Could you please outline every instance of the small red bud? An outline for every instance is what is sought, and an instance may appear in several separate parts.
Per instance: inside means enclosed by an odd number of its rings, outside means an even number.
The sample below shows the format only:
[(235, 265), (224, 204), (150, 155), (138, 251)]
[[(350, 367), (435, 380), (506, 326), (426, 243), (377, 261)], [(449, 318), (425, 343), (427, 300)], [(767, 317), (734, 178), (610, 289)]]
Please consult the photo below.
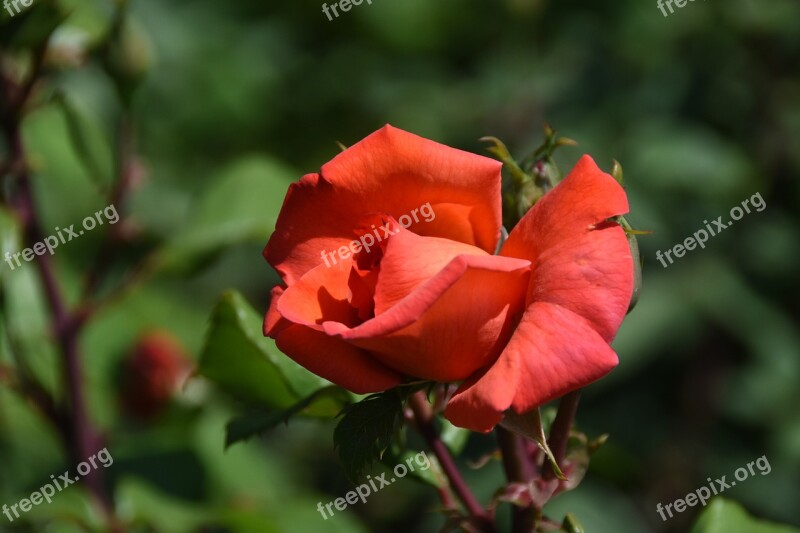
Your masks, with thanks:
[(170, 333), (164, 331), (148, 332), (140, 338), (130, 354), (122, 363), (123, 372), (121, 401), (124, 412), (136, 418), (148, 420), (156, 417), (164, 411), (192, 371), (192, 363), (179, 341)]

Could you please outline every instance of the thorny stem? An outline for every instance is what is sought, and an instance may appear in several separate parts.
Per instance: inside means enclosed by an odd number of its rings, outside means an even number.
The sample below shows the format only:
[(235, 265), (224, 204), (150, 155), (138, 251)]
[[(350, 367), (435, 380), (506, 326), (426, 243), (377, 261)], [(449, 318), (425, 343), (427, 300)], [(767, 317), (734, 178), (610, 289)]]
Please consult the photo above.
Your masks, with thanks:
[(426, 399), (424, 392), (420, 391), (412, 395), (408, 400), (408, 404), (414, 414), (414, 419), (417, 429), (433, 452), (448, 479), (453, 490), (459, 498), (468, 512), (483, 532), (490, 533), (495, 531), (495, 527), (486, 511), (473, 494), (463, 478), (447, 448), (435, 429), (433, 422), (433, 413)]

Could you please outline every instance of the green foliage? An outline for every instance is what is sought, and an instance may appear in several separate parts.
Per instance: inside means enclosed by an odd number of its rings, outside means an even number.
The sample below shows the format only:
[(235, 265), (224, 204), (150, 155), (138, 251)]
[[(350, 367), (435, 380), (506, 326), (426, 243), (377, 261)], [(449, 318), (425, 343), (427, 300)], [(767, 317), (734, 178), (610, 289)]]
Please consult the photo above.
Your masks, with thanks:
[(273, 411), (250, 414), (233, 419), (227, 426), (226, 447), (248, 439), (272, 429), (282, 423), (288, 424), (291, 417), (302, 413), (315, 416), (334, 417), (340, 412), (343, 407), (349, 403), (351, 398), (347, 392), (335, 386), (330, 386), (319, 390), (288, 408), (281, 411)]
[(230, 394), (242, 400), (278, 409), (290, 407), (300, 399), (326, 384), (325, 380), (311, 374), (278, 351), (271, 340), (264, 337), (261, 328), (263, 318), (251, 308), (240, 294), (230, 290), (221, 296), (213, 312), (205, 345), (200, 357), (199, 372)]
[(575, 517), (571, 513), (567, 513), (562, 523), (561, 530), (565, 533), (585, 533), (585, 530)]
[(463, 428), (456, 427), (446, 419), (442, 417), (440, 419), (440, 438), (447, 446), (451, 453), (457, 456), (461, 454), (467, 445), (472, 432)]
[(715, 498), (703, 512), (689, 533), (800, 533), (800, 528), (776, 524), (753, 518), (739, 504), (723, 498)]
[(29, 47), (34, 48), (41, 47), (50, 37), (57, 28), (63, 23), (67, 16), (54, 0), (42, 0), (37, 2), (28, 9), (12, 18), (5, 17), (7, 14), (4, 9), (2, 22), (0, 22), (0, 46), (6, 47), (23, 48)]
[(380, 459), (402, 423), (404, 398), (401, 389), (397, 388), (382, 393), (371, 395), (359, 402), (346, 407), (341, 414), (341, 418), (334, 432), (334, 444), (344, 468), (351, 481), (356, 482), (375, 459)]
[[(154, 261), (158, 268), (178, 274), (194, 271), (206, 265), (233, 244), (251, 242), (265, 244), (273, 228), (287, 186), (296, 176), (292, 170), (274, 160), (258, 156), (244, 158), (224, 169), (214, 177), (210, 186), (192, 202), (190, 218), (167, 244)], [(237, 206), (232, 212), (230, 206)]]

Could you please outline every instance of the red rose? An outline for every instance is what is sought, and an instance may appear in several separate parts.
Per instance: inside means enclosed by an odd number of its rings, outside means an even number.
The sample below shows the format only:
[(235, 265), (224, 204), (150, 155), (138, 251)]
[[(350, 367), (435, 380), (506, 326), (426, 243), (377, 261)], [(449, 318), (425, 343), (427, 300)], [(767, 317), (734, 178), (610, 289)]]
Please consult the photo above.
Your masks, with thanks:
[(355, 393), (381, 392), (410, 378), (463, 383), (446, 408), (446, 416), (457, 425), (479, 431), (490, 431), (509, 407), (521, 413), (602, 377), (618, 363), (610, 344), (626, 312), (633, 290), (633, 261), (623, 229), (609, 219), (629, 211), (626, 196), (619, 184), (585, 155), (567, 178), (535, 205), (514, 229), (498, 255), (494, 255), (501, 233), (501, 163), (451, 148), (387, 126), (335, 157), (316, 174), (310, 174), (291, 186), (264, 256), (282, 277), (286, 287), (274, 287), (264, 329), (282, 351), (309, 370)]

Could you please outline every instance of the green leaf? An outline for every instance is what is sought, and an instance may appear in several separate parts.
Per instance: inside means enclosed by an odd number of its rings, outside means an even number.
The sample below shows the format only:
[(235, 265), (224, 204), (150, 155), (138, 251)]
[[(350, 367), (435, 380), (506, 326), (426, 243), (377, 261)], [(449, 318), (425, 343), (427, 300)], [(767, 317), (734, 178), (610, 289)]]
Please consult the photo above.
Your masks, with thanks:
[(382, 393), (371, 395), (360, 402), (350, 405), (343, 410), (341, 419), (334, 432), (334, 443), (341, 461), (349, 478), (355, 482), (360, 478), (365, 469), (371, 465), (373, 461), (382, 457), (383, 453), (388, 447), (395, 432), (401, 426), (404, 397), (400, 389), (394, 389)]
[(112, 166), (110, 161), (100, 163), (97, 145), (101, 142), (97, 139), (97, 131), (89, 132), (89, 123), (82, 115), (79, 110), (62, 91), (57, 91), (53, 98), (53, 102), (63, 112), (67, 130), (74, 149), (75, 154), (82, 164), (87, 175), (91, 180), (98, 191), (105, 192), (108, 187), (106, 175), (110, 175)]
[(4, 207), (0, 207), (0, 257), (3, 261), (0, 265), (0, 283), (10, 282), (12, 276), (12, 272), (11, 268), (5, 260), (6, 253), (15, 253), (19, 251), (20, 247), (20, 233), (17, 220), (13, 214), (9, 210)]
[(278, 351), (273, 342), (263, 336), (261, 325), (263, 320), (262, 316), (254, 311), (238, 292), (228, 291), (222, 295), (212, 313), (211, 323), (205, 345), (200, 357), (199, 373), (213, 381), (224, 390), (237, 398), (274, 408), (287, 408), (314, 391), (331, 383), (312, 374)]
[(644, 232), (634, 229), (626, 219), (620, 216), (618, 219), (620, 226), (624, 229), (631, 253), (633, 258), (634, 274), (634, 288), (632, 298), (627, 312), (630, 313), (634, 308), (638, 302), (642, 287), (642, 260), (637, 239), (637, 235), (647, 234), (650, 232)]
[[(391, 470), (399, 464), (409, 465), (409, 460), (415, 467), (414, 471), (408, 471), (407, 478), (414, 479), (431, 486), (439, 488), (443, 488), (447, 486), (448, 482), (443, 473), (440, 465), (436, 457), (432, 454), (412, 450), (407, 450), (400, 452), (396, 452), (391, 446), (383, 455), (382, 462), (387, 468)], [(423, 453), (431, 465), (426, 469), (422, 469), (416, 459), (421, 453)]]
[(331, 416), (335, 416), (350, 400), (350, 396), (347, 392), (336, 386), (329, 386), (317, 391), (285, 410), (250, 414), (233, 419), (227, 426), (226, 447), (251, 438), (275, 427), (281, 423), (287, 423), (292, 416), (305, 411), (309, 415), (332, 412)]
[(178, 498), (154, 487), (130, 475), (120, 483), (116, 495), (128, 514), (141, 524), (145, 524), (150, 527), (145, 529), (160, 531), (167, 530), (177, 533), (187, 533), (201, 529), (203, 524), (213, 517), (213, 509), (209, 506), (196, 505)]
[(297, 173), (283, 164), (262, 156), (254, 156), (237, 161), (214, 178), (211, 186), (193, 203), (190, 220), (167, 246), (159, 252), (156, 261), (158, 269), (180, 274), (192, 271), (215, 257), (224, 249), (234, 244), (248, 242), (266, 243), (274, 226), (288, 187)]
[(567, 479), (561, 470), (548, 444), (544, 429), (541, 413), (539, 409), (534, 409), (521, 415), (517, 414), (512, 411), (508, 412), (501, 423), (502, 426), (518, 434), (522, 435), (535, 441), (544, 454), (546, 458), (550, 463), (557, 477), (562, 481), (566, 481)]
[(502, 141), (495, 137), (488, 136), (478, 139), (483, 142), (493, 143), (487, 150), (500, 160), (506, 167), (511, 177), (518, 186), (524, 183), (532, 181), (532, 178), (523, 171), (514, 159), (506, 146)]
[(567, 513), (562, 523), (561, 530), (566, 533), (585, 533), (585, 529), (583, 527), (574, 515), (570, 513)]
[(6, 261), (6, 253), (19, 253), (23, 247), (18, 219), (7, 209), (0, 206), (0, 256), (3, 260), (0, 264), (0, 319), (8, 345), (4, 347), (12, 357), (19, 372), (51, 393), (55, 393), (58, 389), (59, 378), (58, 371), (58, 355), (50, 332), (49, 313), (40, 294), (40, 283), (34, 264), (22, 261), (18, 267), (12, 256), (11, 265)]
[(612, 167), (611, 174), (614, 178), (620, 185), (624, 185), (624, 173), (622, 165), (614, 158)]
[(748, 514), (740, 505), (732, 501), (721, 498), (715, 498), (709, 505), (692, 528), (690, 533), (799, 533), (800, 529), (790, 526), (777, 524), (755, 519)]
[(465, 447), (472, 432), (466, 429), (457, 427), (442, 417), (440, 418), (441, 426), (440, 438), (454, 455), (459, 455)]

